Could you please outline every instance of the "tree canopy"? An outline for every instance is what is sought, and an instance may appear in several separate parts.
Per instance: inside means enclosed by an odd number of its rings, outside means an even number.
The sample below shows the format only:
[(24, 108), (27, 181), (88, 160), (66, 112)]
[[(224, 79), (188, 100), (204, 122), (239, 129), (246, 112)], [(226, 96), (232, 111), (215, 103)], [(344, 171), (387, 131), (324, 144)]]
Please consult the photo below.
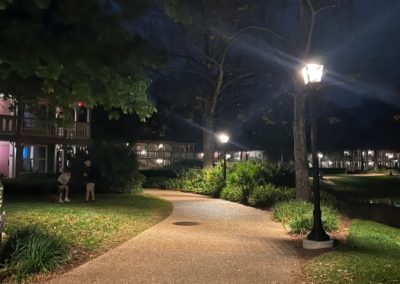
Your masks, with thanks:
[(17, 0), (1, 0), (0, 8), (0, 92), (6, 95), (10, 95), (20, 101), (33, 101), (39, 98), (47, 98), (52, 105), (65, 106), (75, 105), (77, 101), (82, 101), (87, 106), (101, 105), (109, 111), (110, 117), (118, 118), (121, 113), (136, 113), (142, 120), (150, 116), (155, 110), (146, 93), (150, 82), (142, 70), (143, 65), (156, 65), (159, 61), (158, 53), (149, 48), (143, 40), (131, 26), (132, 21), (142, 14), (148, 7), (147, 1), (131, 1), (125, 0), (107, 1), (88, 0), (84, 1), (40, 0), (31, 1)]

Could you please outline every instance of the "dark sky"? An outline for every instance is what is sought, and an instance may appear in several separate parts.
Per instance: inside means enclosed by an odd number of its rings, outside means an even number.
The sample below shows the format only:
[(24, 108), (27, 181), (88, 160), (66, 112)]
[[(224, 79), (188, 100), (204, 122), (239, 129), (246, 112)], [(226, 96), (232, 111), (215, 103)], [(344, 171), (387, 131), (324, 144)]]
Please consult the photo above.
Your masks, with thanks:
[(400, 1), (392, 0), (377, 1), (373, 0), (355, 0), (355, 5), (350, 19), (346, 21), (341, 25), (336, 25), (332, 23), (331, 30), (324, 32), (322, 48), (327, 58), (327, 68), (340, 78), (345, 78), (350, 74), (358, 74), (360, 82), (351, 82), (331, 93), (332, 97), (336, 96), (343, 105), (353, 106), (364, 96), (374, 97), (386, 102), (398, 104), (399, 98), (395, 88), (399, 86), (400, 70)]
[[(379, 128), (380, 135), (384, 136), (385, 132), (390, 136), (396, 131), (397, 125), (393, 123), (392, 114), (400, 105), (400, 1), (396, 0), (353, 0), (353, 5), (335, 8), (320, 15), (317, 20), (312, 52), (317, 55), (322, 56), (327, 74), (324, 79), (326, 84), (342, 83), (326, 89), (319, 95), (324, 96), (324, 102), (332, 102), (346, 108), (358, 110), (342, 116), (351, 120), (345, 128), (340, 125), (330, 128), (326, 121), (322, 121), (327, 130), (321, 132), (328, 135), (331, 130), (337, 131), (346, 128), (347, 134), (351, 133), (359, 136), (368, 137), (375, 128)], [(161, 46), (160, 42), (169, 43), (174, 40), (170, 32), (174, 25), (171, 21), (158, 21), (158, 33), (154, 41), (154, 35), (149, 34), (148, 19), (160, 17), (160, 10), (154, 9), (145, 18), (138, 21), (136, 28), (140, 33), (157, 47)], [(177, 114), (168, 118), (170, 125), (168, 138), (173, 139), (192, 141), (200, 144), (201, 140), (199, 129), (189, 124), (184, 124), (185, 117)], [(245, 51), (262, 60), (269, 60), (264, 54), (265, 46), (254, 46), (243, 44)], [(236, 130), (246, 127), (251, 135), (251, 124), (260, 131), (263, 122), (245, 123), (230, 121)], [(165, 118), (155, 116), (146, 129), (154, 129), (150, 133), (157, 133), (161, 123), (165, 122)], [(290, 26), (294, 24), (293, 15), (290, 10), (278, 16)], [(132, 123), (135, 119), (130, 118), (124, 120), (123, 126), (128, 130), (135, 124), (135, 129), (143, 130), (141, 125), (137, 123)], [(345, 148), (350, 137), (345, 137), (337, 144)], [(179, 61), (173, 60), (168, 64), (167, 68), (179, 66)], [(385, 103), (390, 104), (390, 116), (385, 117)], [(372, 115), (368, 115), (359, 109), (365, 106)], [(253, 137), (259, 142), (264, 143), (260, 134)], [(381, 104), (375, 104), (375, 108), (381, 108), (375, 111), (373, 98), (379, 100)], [(137, 138), (142, 138), (134, 133), (144, 132), (133, 130), (131, 135)], [(266, 127), (264, 136), (272, 135)], [(385, 131), (385, 124), (390, 126)], [(279, 143), (282, 139), (274, 139)], [(247, 142), (253, 139), (249, 136)], [(181, 128), (181, 132), (174, 131)], [(329, 103), (323, 107), (328, 108)], [(293, 4), (298, 1), (288, 2)], [(369, 99), (367, 104), (364, 99)], [(386, 136), (383, 140), (389, 140)], [(331, 115), (328, 111), (326, 115)]]

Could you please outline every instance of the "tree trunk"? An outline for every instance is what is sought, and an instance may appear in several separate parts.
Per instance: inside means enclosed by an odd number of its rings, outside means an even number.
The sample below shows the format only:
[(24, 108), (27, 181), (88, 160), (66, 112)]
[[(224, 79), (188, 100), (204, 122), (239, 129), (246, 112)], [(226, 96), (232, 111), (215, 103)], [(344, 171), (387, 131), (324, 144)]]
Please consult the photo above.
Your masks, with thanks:
[(308, 182), (308, 165), (307, 156), (306, 133), (306, 98), (304, 93), (297, 91), (294, 96), (294, 117), (293, 128), (294, 150), (295, 169), (296, 187), (296, 199), (301, 200), (308, 200), (310, 195), (309, 187)]
[(214, 114), (210, 111), (212, 110), (206, 110), (204, 114), (203, 115), (203, 150), (204, 154), (203, 159), (203, 168), (209, 168), (213, 166), (214, 158), (214, 145), (213, 124), (213, 120)]
[(379, 166), (378, 155), (378, 150), (376, 149), (374, 149), (374, 159), (373, 157), (374, 164), (374, 168), (375, 170), (379, 170)]

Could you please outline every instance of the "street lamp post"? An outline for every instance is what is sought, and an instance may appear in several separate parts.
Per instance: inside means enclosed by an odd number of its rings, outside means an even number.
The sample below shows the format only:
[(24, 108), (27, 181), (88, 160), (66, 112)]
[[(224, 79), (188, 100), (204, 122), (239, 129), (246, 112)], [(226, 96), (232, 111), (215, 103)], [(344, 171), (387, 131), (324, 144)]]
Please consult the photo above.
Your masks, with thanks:
[(218, 138), (223, 147), (223, 178), (225, 182), (226, 180), (226, 150), (225, 146), (227, 142), (228, 144), (229, 138), (229, 136), (228, 135), (224, 133), (220, 133), (218, 136)]
[[(322, 161), (323, 155), (322, 153), (318, 153), (318, 158), (319, 158), (318, 162), (318, 165), (322, 165), (319, 167), (318, 166), (319, 170), (320, 178), (322, 181), (323, 177), (323, 166)], [(314, 105), (313, 107), (314, 111), (316, 108)], [(317, 120), (315, 117), (315, 122), (316, 124)], [(317, 116), (316, 113), (315, 116)]]
[(388, 154), (387, 155), (388, 159), (389, 157), (389, 175), (391, 176), (393, 175), (392, 170), (392, 163), (393, 155), (394, 154), (390, 153)]
[[(313, 227), (311, 231), (303, 242), (303, 248), (310, 249), (328, 248), (333, 246), (333, 242), (326, 233), (323, 227), (321, 217), (320, 200), (319, 177), (319, 162), (317, 142), (317, 109), (315, 100), (311, 100), (312, 115), (311, 120), (311, 147), (312, 153), (313, 175), (313, 190), (314, 196), (313, 223)], [(313, 63), (305, 65), (301, 71), (306, 85), (310, 85), (321, 82), (323, 71), (323, 65)]]

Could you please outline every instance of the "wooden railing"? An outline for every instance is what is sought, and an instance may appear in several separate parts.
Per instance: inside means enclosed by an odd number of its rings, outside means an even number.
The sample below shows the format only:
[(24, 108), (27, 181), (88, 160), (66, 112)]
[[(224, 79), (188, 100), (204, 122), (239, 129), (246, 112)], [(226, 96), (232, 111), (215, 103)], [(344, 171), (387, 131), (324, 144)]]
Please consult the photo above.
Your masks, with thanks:
[(136, 151), (136, 156), (141, 159), (158, 159), (156, 158), (163, 159), (194, 159), (195, 157), (195, 153), (177, 153), (170, 151)]
[[(75, 123), (64, 125), (57, 124), (43, 121), (32, 118), (24, 118), (20, 120), (19, 134), (23, 136), (30, 136), (51, 137), (73, 139), (86, 139), (90, 138), (90, 131), (88, 123)], [(7, 135), (13, 135), (17, 134), (17, 117), (10, 116), (4, 115), (0, 115), (0, 134)]]
[(16, 134), (17, 130), (16, 123), (17, 121), (15, 117), (6, 115), (0, 115), (0, 134)]

